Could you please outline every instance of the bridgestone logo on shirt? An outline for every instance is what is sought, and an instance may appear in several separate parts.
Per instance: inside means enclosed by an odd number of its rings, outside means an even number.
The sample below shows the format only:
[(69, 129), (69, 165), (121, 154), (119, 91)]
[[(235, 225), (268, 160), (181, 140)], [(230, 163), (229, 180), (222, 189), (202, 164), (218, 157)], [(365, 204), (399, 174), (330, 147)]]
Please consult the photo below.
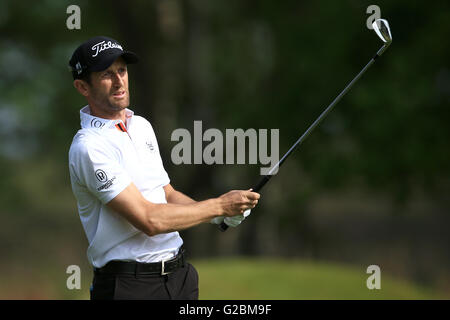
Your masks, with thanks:
[(96, 189), (99, 191), (106, 189), (107, 189), (112, 186), (113, 183), (116, 178), (115, 176), (109, 180), (103, 185)]

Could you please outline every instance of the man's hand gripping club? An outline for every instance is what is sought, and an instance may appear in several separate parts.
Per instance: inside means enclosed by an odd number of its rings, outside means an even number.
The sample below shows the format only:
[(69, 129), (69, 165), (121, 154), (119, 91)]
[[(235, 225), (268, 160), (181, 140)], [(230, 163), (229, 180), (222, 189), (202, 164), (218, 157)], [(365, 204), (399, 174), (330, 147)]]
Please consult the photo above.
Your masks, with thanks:
[(219, 198), (222, 202), (223, 212), (224, 210), (224, 216), (217, 217), (212, 219), (210, 223), (216, 224), (220, 224), (224, 222), (231, 227), (237, 227), (250, 214), (252, 209), (256, 206), (260, 197), (260, 193), (252, 192), (250, 188), (249, 190), (245, 191), (239, 190), (233, 190), (220, 196)]

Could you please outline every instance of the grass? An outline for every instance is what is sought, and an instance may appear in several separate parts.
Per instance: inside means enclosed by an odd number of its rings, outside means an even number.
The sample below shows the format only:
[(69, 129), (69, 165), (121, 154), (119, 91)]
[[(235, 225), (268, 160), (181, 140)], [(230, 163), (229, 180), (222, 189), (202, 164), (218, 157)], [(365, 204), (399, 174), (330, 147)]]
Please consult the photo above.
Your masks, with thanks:
[(369, 290), (365, 284), (370, 274), (366, 274), (366, 268), (359, 269), (352, 267), (328, 264), (323, 264), (294, 260), (252, 259), (236, 258), (223, 260), (200, 260), (192, 262), (200, 274), (200, 299), (263, 299), (281, 299), (292, 300), (315, 299), (436, 299), (443, 298), (432, 291), (401, 280), (393, 279), (381, 272), (381, 290)]

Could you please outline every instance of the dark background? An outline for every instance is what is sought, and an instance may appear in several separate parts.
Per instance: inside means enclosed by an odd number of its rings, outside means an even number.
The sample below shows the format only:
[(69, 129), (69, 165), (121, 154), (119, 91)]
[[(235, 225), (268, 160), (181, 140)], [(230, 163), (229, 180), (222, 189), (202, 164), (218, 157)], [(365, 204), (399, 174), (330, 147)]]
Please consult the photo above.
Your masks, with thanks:
[[(176, 128), (187, 128), (192, 134), (194, 120), (203, 120), (203, 130), (216, 127), (224, 133), (226, 128), (280, 129), (280, 157), (379, 49), (381, 41), (366, 25), (368, 5), (375, 4), (381, 8), (381, 17), (389, 21), (393, 36), (393, 44), (358, 82), (323, 123), (291, 157), (263, 190), (259, 206), (240, 227), (221, 234), (214, 226), (204, 225), (181, 232), (192, 259), (235, 256), (292, 257), (310, 260), (351, 264), (363, 269), (372, 264), (378, 264), (385, 273), (450, 293), (449, 178), (450, 165), (449, 128), (450, 77), (449, 56), (450, 5), (448, 1), (262, 1), (161, 0), (157, 1), (2, 1), (0, 5), (0, 209), (2, 220), (0, 231), (0, 297), (32, 298), (62, 296), (54, 286), (54, 273), (65, 277), (65, 268), (73, 263), (88, 269), (85, 252), (87, 244), (70, 187), (67, 158), (71, 141), (79, 126), (79, 110), (86, 103), (72, 86), (72, 79), (67, 67), (72, 52), (84, 40), (97, 35), (108, 35), (141, 57), (140, 63), (129, 67), (131, 109), (150, 120), (157, 135), (162, 157), (174, 187), (198, 200), (217, 196), (231, 189), (248, 189), (258, 181), (260, 165), (173, 165), (170, 155), (175, 143), (169, 139)], [(68, 30), (66, 7), (75, 3), (81, 8), (81, 30)], [(39, 285), (41, 289), (22, 289)]]

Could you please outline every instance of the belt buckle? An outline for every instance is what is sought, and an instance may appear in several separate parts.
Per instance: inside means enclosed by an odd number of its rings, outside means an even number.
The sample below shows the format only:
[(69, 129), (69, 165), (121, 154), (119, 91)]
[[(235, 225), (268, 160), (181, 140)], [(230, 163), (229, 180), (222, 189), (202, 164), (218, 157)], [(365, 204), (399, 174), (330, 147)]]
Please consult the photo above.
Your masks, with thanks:
[(171, 260), (171, 258), (165, 258), (167, 259), (162, 259), (161, 262), (162, 266), (161, 264), (161, 276), (169, 274), (171, 272), (165, 272), (165, 262), (169, 260)]

